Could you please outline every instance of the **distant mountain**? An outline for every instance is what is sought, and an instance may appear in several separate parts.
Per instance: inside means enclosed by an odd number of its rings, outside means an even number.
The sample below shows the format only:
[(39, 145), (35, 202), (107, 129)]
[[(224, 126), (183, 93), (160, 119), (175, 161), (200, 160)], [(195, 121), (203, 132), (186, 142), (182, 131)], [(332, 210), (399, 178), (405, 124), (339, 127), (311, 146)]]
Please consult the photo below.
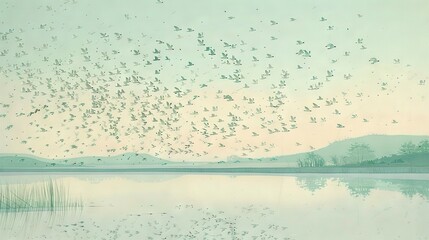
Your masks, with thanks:
[[(18, 167), (23, 168), (35, 168), (52, 167), (56, 165), (49, 161), (45, 159), (42, 159), (35, 157), (15, 155), (4, 155), (0, 156), (0, 168), (14, 168)], [(58, 166), (64, 166), (66, 165), (58, 164)]]
[(112, 156), (98, 156), (84, 157), (74, 158), (62, 160), (62, 162), (67, 161), (67, 164), (75, 165), (94, 166), (134, 166), (157, 165), (164, 165), (172, 162), (171, 161), (166, 160), (152, 156), (147, 154), (131, 153), (125, 153), (120, 155)]
[[(423, 140), (429, 139), (429, 136), (401, 135), (369, 135), (361, 137), (342, 140), (334, 142), (323, 148), (312, 151), (312, 152), (321, 156), (328, 161), (334, 156), (345, 156), (350, 146), (355, 143), (364, 144), (368, 144), (374, 152), (375, 158), (380, 158), (397, 154), (402, 144), (410, 141), (416, 144)], [(249, 158), (231, 157), (225, 162), (230, 163), (247, 163), (251, 162), (270, 163), (275, 163), (282, 164), (282, 166), (297, 166), (297, 162), (299, 159), (303, 159), (308, 152), (301, 153), (290, 155), (285, 155), (266, 158)]]
[(116, 167), (125, 166), (129, 167), (134, 166), (162, 166), (172, 162), (146, 154), (126, 153), (121, 155), (111, 156), (95, 156), (64, 159), (45, 159), (34, 156), (14, 154), (15, 155), (0, 154), (0, 167), (5, 168), (48, 167), (77, 167), (75, 166), (92, 167), (114, 166)]
[(402, 135), (369, 135), (367, 136), (361, 137), (339, 141), (335, 142), (324, 148), (318, 150), (317, 153), (323, 157), (327, 158), (336, 155), (343, 155), (347, 154), (348, 149), (352, 143), (368, 144), (374, 152), (376, 158), (380, 158), (386, 156), (388, 156), (399, 153), (399, 150), (402, 144), (410, 141), (416, 144), (423, 140), (429, 140), (429, 136)]
[[(128, 153), (112, 156), (94, 156), (64, 159), (44, 159), (36, 156), (13, 154), (0, 154), (0, 168), (16, 168), (20, 167), (24, 168), (39, 167), (131, 167), (148, 167), (152, 166), (157, 167), (165, 166), (184, 167), (201, 166), (206, 165), (212, 167), (233, 167), (240, 166), (255, 167), (268, 166), (296, 167), (298, 159), (304, 159), (308, 152), (296, 154), (262, 158), (243, 158), (236, 156), (231, 156), (226, 160), (215, 163), (198, 163), (188, 162), (184, 163), (180, 162), (170, 161), (146, 154), (132, 153)], [(374, 151), (375, 159), (379, 159), (385, 157), (389, 157), (398, 153), (401, 145), (407, 142), (411, 142), (418, 144), (420, 141), (429, 139), (429, 136), (395, 135), (370, 135), (368, 136), (355, 138), (334, 142), (325, 147), (311, 152), (321, 156), (328, 162), (334, 156), (340, 157), (346, 155), (349, 148), (353, 143), (366, 144)]]

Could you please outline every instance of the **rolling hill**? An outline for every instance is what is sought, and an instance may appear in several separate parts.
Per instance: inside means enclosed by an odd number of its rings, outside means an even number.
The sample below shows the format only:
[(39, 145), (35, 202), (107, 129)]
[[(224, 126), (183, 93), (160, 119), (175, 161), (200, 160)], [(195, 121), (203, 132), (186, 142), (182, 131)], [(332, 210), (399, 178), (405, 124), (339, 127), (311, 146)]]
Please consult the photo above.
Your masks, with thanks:
[[(0, 154), (0, 168), (33, 168), (56, 167), (111, 167), (115, 168), (128, 167), (167, 167), (171, 166), (178, 167), (198, 166), (219, 167), (235, 167), (239, 166), (254, 167), (278, 166), (285, 167), (297, 167), (297, 161), (304, 158), (308, 152), (296, 154), (262, 158), (244, 158), (233, 156), (225, 160), (217, 162), (197, 163), (188, 162), (184, 163), (175, 161), (170, 161), (146, 154), (134, 153), (128, 153), (112, 156), (93, 156), (65, 159), (48, 159), (22, 154)], [(423, 140), (429, 139), (429, 136), (393, 135), (394, 136), (382, 135), (370, 135), (362, 137), (343, 140), (332, 143), (325, 147), (311, 152), (323, 157), (327, 162), (334, 156), (345, 156), (350, 146), (355, 143), (366, 144), (374, 151), (374, 159), (386, 159), (387, 162), (392, 162), (401, 157), (397, 155), (402, 144), (406, 142), (412, 142), (416, 144)], [(409, 156), (420, 163), (425, 156), (421, 155)], [(378, 160), (377, 164), (382, 164)]]

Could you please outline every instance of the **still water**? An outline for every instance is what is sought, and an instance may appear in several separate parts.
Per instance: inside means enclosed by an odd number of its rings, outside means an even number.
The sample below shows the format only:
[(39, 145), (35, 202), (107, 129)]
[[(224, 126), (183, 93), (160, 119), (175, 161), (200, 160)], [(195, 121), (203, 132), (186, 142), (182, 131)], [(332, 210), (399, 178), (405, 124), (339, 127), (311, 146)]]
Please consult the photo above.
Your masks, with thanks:
[(429, 239), (429, 229), (426, 224), (429, 217), (429, 175), (283, 175), (279, 176), (265, 175), (171, 175), (145, 174), (80, 174), (76, 175), (4, 174), (0, 176), (0, 184), (15, 184), (30, 185), (52, 180), (66, 186), (71, 197), (82, 200), (83, 207), (64, 211), (31, 211), (22, 213), (0, 212), (0, 239), (177, 239), (340, 239)]

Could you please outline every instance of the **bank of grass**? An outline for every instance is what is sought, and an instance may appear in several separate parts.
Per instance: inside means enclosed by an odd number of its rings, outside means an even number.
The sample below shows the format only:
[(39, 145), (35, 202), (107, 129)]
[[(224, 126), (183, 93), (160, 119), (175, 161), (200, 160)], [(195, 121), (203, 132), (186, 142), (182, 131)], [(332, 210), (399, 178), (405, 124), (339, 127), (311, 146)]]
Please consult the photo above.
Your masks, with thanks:
[(67, 188), (62, 183), (51, 180), (42, 183), (32, 184), (4, 184), (0, 185), (0, 212), (19, 212), (42, 211), (62, 211), (73, 208), (83, 208), (82, 200), (76, 200), (71, 197)]

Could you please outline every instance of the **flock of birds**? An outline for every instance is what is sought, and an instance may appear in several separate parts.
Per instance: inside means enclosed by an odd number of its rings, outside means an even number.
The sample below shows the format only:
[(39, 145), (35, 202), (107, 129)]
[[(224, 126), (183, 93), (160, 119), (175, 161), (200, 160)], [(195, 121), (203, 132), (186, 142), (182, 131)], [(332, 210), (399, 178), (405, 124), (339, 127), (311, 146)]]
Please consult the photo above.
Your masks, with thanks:
[[(378, 120), (364, 112), (351, 112), (350, 107), (376, 95), (393, 94), (396, 90), (398, 80), (378, 80), (371, 87), (376, 93), (364, 93), (363, 80), (357, 77), (347, 62), (355, 56), (365, 59), (357, 66), (370, 67), (374, 72), (380, 62), (406, 68), (400, 59), (383, 59), (363, 37), (358, 37), (347, 28), (337, 27), (336, 20), (321, 16), (313, 19), (312, 27), (330, 38), (332, 42), (322, 42), (317, 39), (308, 39), (295, 33), (286, 39), (279, 33), (300, 27), (300, 18), (293, 16), (282, 19), (268, 19), (262, 17), (257, 25), (252, 26), (227, 11), (219, 13), (219, 22), (225, 22), (224, 32), (217, 33), (209, 30), (205, 22), (188, 26), (154, 20), (150, 23), (160, 27), (152, 35), (143, 28), (139, 32), (122, 30), (121, 26), (138, 24), (145, 16), (134, 16), (128, 13), (120, 14), (120, 20), (116, 25), (94, 29), (78, 24), (71, 29), (54, 22), (62, 11), (72, 11), (51, 5), (40, 7), (37, 11), (52, 17), (53, 22), (37, 20), (25, 26), (8, 28), (7, 22), (1, 22), (0, 41), (0, 80), (5, 87), (0, 100), (0, 121), (3, 134), (2, 149), (21, 149), (27, 153), (55, 158), (87, 155), (91, 151), (110, 155), (126, 152), (142, 152), (173, 159), (203, 159), (218, 158), (224, 152), (246, 157), (269, 155), (277, 148), (297, 148), (301, 151), (315, 149), (298, 138), (301, 128), (326, 127), (336, 131), (347, 131), (349, 121), (356, 121), (366, 125)], [(288, 140), (281, 143), (269, 141), (274, 134)], [(347, 90), (334, 92), (335, 85), (347, 83)], [(167, 3), (157, 0), (157, 8), (168, 8)], [(356, 13), (357, 24), (366, 16)], [(388, 124), (393, 126), (399, 122), (393, 117)], [(425, 80), (421, 80), (416, 85), (425, 86)], [(295, 133), (294, 138), (288, 139), (288, 135)], [(73, 1), (69, 4), (80, 4)]]
[[(109, 221), (103, 221), (96, 217), (87, 216), (79, 218), (72, 216), (68, 219), (60, 221), (45, 220), (37, 226), (42, 225), (50, 226), (50, 230), (44, 230), (41, 234), (35, 230), (25, 239), (48, 239), (52, 238), (61, 239), (97, 239), (104, 240), (127, 239), (147, 239), (151, 240), (162, 239), (245, 239), (262, 240), (266, 239), (281, 240), (290, 240), (288, 229), (284, 224), (284, 220), (279, 222), (280, 215), (271, 208), (259, 206), (255, 204), (236, 207), (232, 211), (217, 210), (206, 208), (196, 206), (192, 204), (178, 204), (175, 208), (166, 212), (153, 210), (153, 206), (145, 206), (144, 209), (134, 209), (135, 213), (118, 216), (118, 218), (109, 218)], [(11, 232), (16, 236), (20, 236), (24, 232)]]

